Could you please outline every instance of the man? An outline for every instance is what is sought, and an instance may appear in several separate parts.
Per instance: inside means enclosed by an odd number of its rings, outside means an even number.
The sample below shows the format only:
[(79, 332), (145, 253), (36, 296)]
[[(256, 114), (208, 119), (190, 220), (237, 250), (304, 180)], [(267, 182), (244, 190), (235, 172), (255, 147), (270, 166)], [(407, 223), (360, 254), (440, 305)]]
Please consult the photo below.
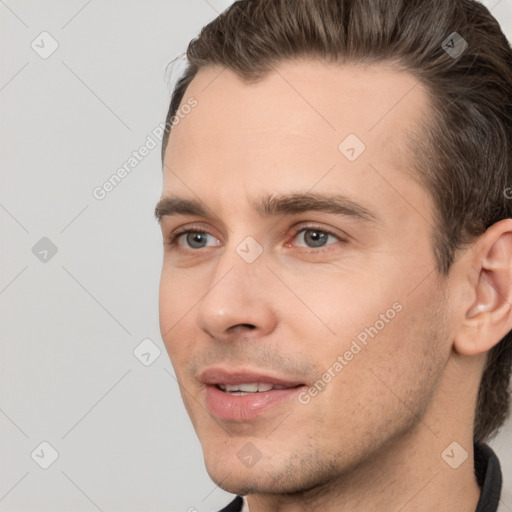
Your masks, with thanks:
[(497, 511), (501, 486), (500, 463), (486, 443), (508, 416), (512, 343), (509, 333), (512, 328), (512, 205), (512, 52), (496, 21), (484, 6), (472, 0), (251, 0), (236, 2), (204, 29), (188, 48), (189, 67), (176, 86), (167, 118), (167, 135), (163, 142), (164, 185), (156, 213), (162, 228), (165, 249), (160, 292), (161, 333), (176, 373), (183, 399), (203, 449), (207, 472), (220, 487), (238, 496), (224, 511), (363, 511), (368, 512)]

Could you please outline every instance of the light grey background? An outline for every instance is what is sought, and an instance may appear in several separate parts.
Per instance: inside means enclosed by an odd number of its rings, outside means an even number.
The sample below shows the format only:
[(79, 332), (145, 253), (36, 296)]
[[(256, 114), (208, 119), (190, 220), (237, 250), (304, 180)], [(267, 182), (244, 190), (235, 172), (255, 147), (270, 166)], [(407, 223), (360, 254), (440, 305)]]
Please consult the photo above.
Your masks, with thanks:
[[(209, 479), (204, 467), (201, 449), (183, 406), (158, 327), (158, 284), (161, 261), (161, 236), (152, 212), (161, 188), (160, 146), (155, 147), (102, 201), (92, 194), (147, 141), (165, 117), (172, 83), (178, 75), (166, 64), (184, 52), (189, 39), (232, 2), (225, 0), (152, 0), (148, 1), (80, 0), (0, 0), (0, 159), (2, 166), (0, 197), (0, 222), (2, 233), (0, 276), (1, 334), (0, 375), (0, 511), (216, 511), (232, 499)], [(492, 444), (500, 456), (505, 476), (503, 511), (512, 510), (512, 422)], [(512, 34), (512, 0), (486, 2), (511, 38)], [(41, 442), (48, 442), (59, 454), (48, 470), (39, 466), (51, 461), (51, 450)], [(148, 367), (135, 357), (134, 349), (147, 338), (141, 350)], [(58, 248), (54, 256), (46, 242), (38, 242), (45, 236)], [(48, 58), (42, 58), (52, 47), (53, 39), (59, 46)]]

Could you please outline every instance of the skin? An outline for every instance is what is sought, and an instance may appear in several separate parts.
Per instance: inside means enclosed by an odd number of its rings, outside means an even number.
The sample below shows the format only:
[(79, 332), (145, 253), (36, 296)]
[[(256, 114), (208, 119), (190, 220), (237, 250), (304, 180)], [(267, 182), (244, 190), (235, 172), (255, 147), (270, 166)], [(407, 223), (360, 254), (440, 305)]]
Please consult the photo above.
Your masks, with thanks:
[[(429, 108), (425, 89), (410, 75), (383, 64), (336, 66), (312, 60), (285, 62), (258, 83), (249, 85), (225, 68), (202, 69), (189, 86), (182, 103), (194, 96), (199, 104), (173, 128), (165, 155), (163, 195), (199, 201), (206, 214), (165, 214), (160, 221), (165, 244), (160, 293), (160, 322), (163, 339), (176, 373), (184, 403), (203, 448), (206, 467), (211, 478), (226, 491), (247, 496), (250, 512), (316, 510), (335, 511), (475, 511), (480, 491), (473, 474), (472, 429), (477, 392), (486, 354), (512, 327), (510, 304), (511, 221), (500, 221), (458, 255), (448, 277), (438, 274), (430, 237), (435, 228), (433, 203), (414, 173), (414, 157), (407, 147), (407, 130), (418, 129)], [(211, 365), (261, 370), (312, 385), (347, 351), (360, 332), (374, 325), (395, 303), (402, 308), (306, 405), (292, 399), (248, 421), (221, 421), (208, 413), (198, 372)], [(325, 212), (305, 211), (292, 214), (262, 215), (254, 205), (262, 198), (299, 193), (342, 194), (371, 213), (371, 220)], [(352, 163), (337, 148), (348, 134), (356, 134), (367, 147)], [(235, 250), (248, 235), (254, 238), (264, 251), (253, 263), (246, 263)], [(440, 455), (454, 441), (468, 453), (468, 459), (453, 470)], [(250, 441), (262, 456), (250, 469), (241, 463), (236, 454)], [(205, 232), (206, 247), (193, 248), (185, 234), (171, 241), (176, 231)], [(309, 247), (313, 230), (326, 230), (325, 245)]]

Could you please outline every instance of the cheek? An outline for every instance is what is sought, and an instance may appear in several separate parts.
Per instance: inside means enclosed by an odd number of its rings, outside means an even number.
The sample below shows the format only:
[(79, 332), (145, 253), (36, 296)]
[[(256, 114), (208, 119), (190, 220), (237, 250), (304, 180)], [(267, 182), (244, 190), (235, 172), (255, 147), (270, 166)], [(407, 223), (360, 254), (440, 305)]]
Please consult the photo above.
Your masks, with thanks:
[(176, 292), (173, 281), (164, 269), (160, 278), (159, 297), (159, 314), (160, 330), (165, 343), (168, 336), (168, 334), (176, 320), (176, 312), (175, 305), (176, 301), (175, 296)]
[(321, 432), (330, 429), (340, 432), (344, 439), (350, 436), (350, 446), (344, 445), (345, 457), (350, 453), (364, 452), (396, 433), (412, 427), (428, 408), (443, 370), (446, 354), (445, 332), (437, 314), (425, 310), (425, 302), (420, 310), (413, 301), (402, 305), (402, 309), (387, 323), (381, 324), (374, 320), (375, 314), (369, 316), (370, 328), (354, 330), (364, 333), (364, 343), (356, 336), (346, 336), (340, 330), (337, 343), (314, 351), (317, 366), (323, 373), (318, 376), (320, 381), (326, 383), (304, 408), (304, 425), (308, 424), (311, 431)]
[(173, 273), (166, 271), (165, 265), (160, 279), (159, 298), (159, 319), (161, 335), (165, 346), (173, 364), (177, 363), (181, 356), (190, 352), (191, 346), (190, 336), (184, 336), (184, 332), (190, 331), (191, 323), (194, 318), (194, 306), (198, 301), (198, 289), (191, 283), (190, 278), (182, 278), (179, 273)]
[[(288, 292), (288, 299), (285, 310), (289, 325), (295, 326), (305, 333), (309, 332), (316, 340), (319, 351), (341, 353), (350, 346), (351, 341), (359, 338), (363, 343), (373, 334), (387, 329), (389, 324), (395, 321), (399, 315), (401, 307), (398, 300), (400, 294), (394, 282), (383, 282), (382, 277), (375, 276), (345, 269), (330, 270), (329, 272), (319, 272), (306, 279), (302, 276), (288, 276), (287, 283), (293, 292), (294, 297)], [(282, 290), (283, 295), (288, 290)]]
[(386, 384), (397, 391), (408, 390), (418, 393), (432, 382), (432, 371), (438, 372), (449, 355), (449, 345), (445, 327), (443, 298), (438, 285), (433, 279), (426, 281), (412, 293), (405, 274), (401, 275), (394, 270), (378, 276), (360, 275), (338, 280), (324, 280), (320, 275), (312, 282), (292, 282), (295, 292), (308, 307), (295, 303), (288, 306), (288, 325), (294, 326), (293, 336), (301, 353), (306, 354), (318, 373), (318, 378), (338, 384), (326, 384), (333, 399), (349, 400), (350, 396), (343, 397), (333, 396), (339, 393), (343, 396), (350, 390), (357, 389), (360, 397), (365, 396), (373, 403), (373, 397), (390, 392), (385, 389)]
[(182, 269), (176, 268), (168, 262), (164, 260), (160, 281), (159, 294), (159, 302), (160, 324), (163, 332), (169, 329), (193, 310), (194, 306), (198, 303), (201, 297), (205, 293), (204, 286), (204, 275), (196, 269)]

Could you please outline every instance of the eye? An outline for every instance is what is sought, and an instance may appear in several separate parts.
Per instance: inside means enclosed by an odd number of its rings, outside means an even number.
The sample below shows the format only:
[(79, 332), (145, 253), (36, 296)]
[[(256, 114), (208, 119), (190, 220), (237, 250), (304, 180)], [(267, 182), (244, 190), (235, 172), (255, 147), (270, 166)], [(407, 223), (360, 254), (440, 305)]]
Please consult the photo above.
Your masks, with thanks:
[(295, 234), (294, 238), (295, 244), (293, 245), (312, 248), (318, 248), (341, 241), (339, 237), (327, 231), (314, 228), (304, 228)]
[(220, 245), (220, 241), (208, 233), (204, 232), (196, 231), (188, 231), (177, 234), (171, 242), (189, 249), (200, 249), (206, 247)]

